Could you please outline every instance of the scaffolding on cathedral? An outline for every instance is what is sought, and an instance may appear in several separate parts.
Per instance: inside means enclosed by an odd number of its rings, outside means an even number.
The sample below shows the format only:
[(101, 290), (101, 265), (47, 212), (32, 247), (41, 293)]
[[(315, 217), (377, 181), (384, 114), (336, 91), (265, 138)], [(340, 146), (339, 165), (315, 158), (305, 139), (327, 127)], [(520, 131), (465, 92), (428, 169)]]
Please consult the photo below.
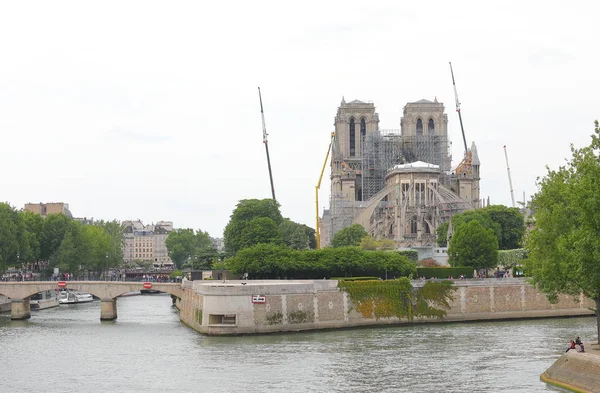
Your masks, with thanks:
[(362, 168), (362, 200), (367, 201), (385, 187), (385, 177), (388, 171), (396, 165), (421, 161), (439, 166), (442, 173), (442, 184), (449, 186), (449, 176), (451, 169), (451, 157), (449, 153), (448, 137), (444, 135), (425, 135), (403, 136), (399, 130), (381, 130), (362, 138), (363, 153)]
[[(360, 179), (360, 200), (351, 200), (345, 199), (340, 195), (331, 195), (330, 203), (331, 235), (352, 224), (354, 220), (372, 199), (381, 199), (385, 197), (386, 175), (395, 165), (421, 161), (440, 166), (440, 184), (450, 188), (451, 158), (449, 151), (449, 143), (447, 135), (419, 135), (407, 136), (401, 135), (400, 130), (378, 130), (361, 138), (362, 154), (362, 160), (358, 162), (353, 162), (351, 168), (353, 175)], [(445, 219), (464, 208), (460, 202), (454, 201), (442, 203), (436, 207), (441, 217)], [(391, 207), (389, 202), (377, 202), (381, 205), (376, 216), (387, 215)], [(376, 222), (382, 218), (375, 218)]]

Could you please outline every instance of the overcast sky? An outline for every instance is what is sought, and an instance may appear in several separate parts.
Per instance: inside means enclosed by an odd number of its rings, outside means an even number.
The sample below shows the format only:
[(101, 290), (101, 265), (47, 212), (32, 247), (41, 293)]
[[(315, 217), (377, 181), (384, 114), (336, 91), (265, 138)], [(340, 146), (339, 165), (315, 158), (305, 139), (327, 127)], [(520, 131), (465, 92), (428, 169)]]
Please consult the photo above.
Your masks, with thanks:
[[(588, 145), (595, 118), (600, 120), (600, 32), (597, 26), (600, 2), (590, 1), (321, 1), (203, 1), (1, 2), (0, 11), (0, 199), (20, 208), (27, 202), (67, 202), (75, 216), (102, 219), (140, 219), (147, 223), (170, 219), (176, 227), (192, 227), (220, 236), (238, 199), (270, 197), (257, 87), (262, 91), (277, 198), (284, 216), (314, 227), (314, 188), (324, 159), (336, 112), (342, 98), (375, 102), (380, 118), (380, 128), (398, 128), (405, 103), (435, 97), (446, 106), (455, 163), (462, 158), (462, 142), (448, 63), (452, 60), (461, 103), (467, 141), (477, 143), (481, 164), (482, 194), (496, 204), (511, 204), (503, 145), (507, 146), (516, 199), (534, 194), (536, 177), (545, 175), (545, 164), (555, 168), (570, 156), (569, 144)], [(329, 167), (320, 194), (321, 209), (329, 205)]]

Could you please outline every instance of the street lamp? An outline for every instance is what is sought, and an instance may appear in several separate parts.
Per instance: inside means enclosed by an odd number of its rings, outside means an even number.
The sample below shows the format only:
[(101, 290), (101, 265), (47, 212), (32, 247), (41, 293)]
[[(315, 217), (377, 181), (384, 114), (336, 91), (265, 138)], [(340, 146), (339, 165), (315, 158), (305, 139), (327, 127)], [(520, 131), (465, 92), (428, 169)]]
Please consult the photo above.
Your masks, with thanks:
[(20, 254), (17, 250), (16, 258), (17, 256), (17, 265), (19, 268), (21, 273), (22, 281), (24, 281), (24, 272), (22, 267), (20, 263)]
[(107, 281), (106, 274), (107, 274), (108, 262), (108, 258), (109, 256), (107, 252), (105, 256), (106, 257), (105, 262), (104, 276), (104, 280)]

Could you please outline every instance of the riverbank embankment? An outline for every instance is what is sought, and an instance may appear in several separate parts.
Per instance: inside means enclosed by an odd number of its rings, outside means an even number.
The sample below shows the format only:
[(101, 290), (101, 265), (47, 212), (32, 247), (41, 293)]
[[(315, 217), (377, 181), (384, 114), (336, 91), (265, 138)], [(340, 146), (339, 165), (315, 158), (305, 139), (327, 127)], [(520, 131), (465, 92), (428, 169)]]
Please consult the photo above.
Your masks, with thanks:
[[(486, 320), (501, 320), (594, 315), (590, 308), (594, 303), (583, 297), (577, 299), (561, 295), (557, 304), (550, 304), (546, 297), (523, 279), (512, 278), (508, 279), (460, 280), (455, 281), (456, 290), (445, 319), (417, 318), (410, 321), (394, 317), (377, 319), (374, 315), (366, 316), (358, 311), (347, 293), (339, 289), (335, 280), (287, 280), (213, 281), (193, 281), (184, 284), (184, 295), (179, 305), (181, 321), (201, 333), (211, 335), (254, 334), (310, 330), (347, 328), (363, 326), (390, 325), (413, 323), (450, 322)], [(423, 281), (413, 281), (414, 288), (423, 285)]]
[(562, 355), (552, 366), (541, 375), (541, 380), (552, 385), (567, 389), (571, 391), (585, 393), (600, 393), (600, 347), (597, 345), (587, 345), (584, 353), (571, 350)]

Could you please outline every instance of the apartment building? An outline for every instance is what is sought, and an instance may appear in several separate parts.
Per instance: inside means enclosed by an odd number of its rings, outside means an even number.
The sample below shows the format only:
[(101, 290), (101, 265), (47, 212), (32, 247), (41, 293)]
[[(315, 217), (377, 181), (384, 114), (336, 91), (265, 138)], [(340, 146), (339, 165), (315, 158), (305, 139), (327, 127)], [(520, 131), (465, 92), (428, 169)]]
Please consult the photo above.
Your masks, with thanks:
[(152, 262), (155, 267), (161, 267), (172, 266), (173, 263), (168, 254), (166, 246), (166, 240), (168, 235), (173, 229), (173, 223), (169, 221), (159, 221), (155, 224), (145, 225), (139, 220), (134, 221), (125, 221), (122, 223), (124, 228), (124, 235), (123, 252), (124, 260), (127, 264), (133, 261), (147, 261)]

